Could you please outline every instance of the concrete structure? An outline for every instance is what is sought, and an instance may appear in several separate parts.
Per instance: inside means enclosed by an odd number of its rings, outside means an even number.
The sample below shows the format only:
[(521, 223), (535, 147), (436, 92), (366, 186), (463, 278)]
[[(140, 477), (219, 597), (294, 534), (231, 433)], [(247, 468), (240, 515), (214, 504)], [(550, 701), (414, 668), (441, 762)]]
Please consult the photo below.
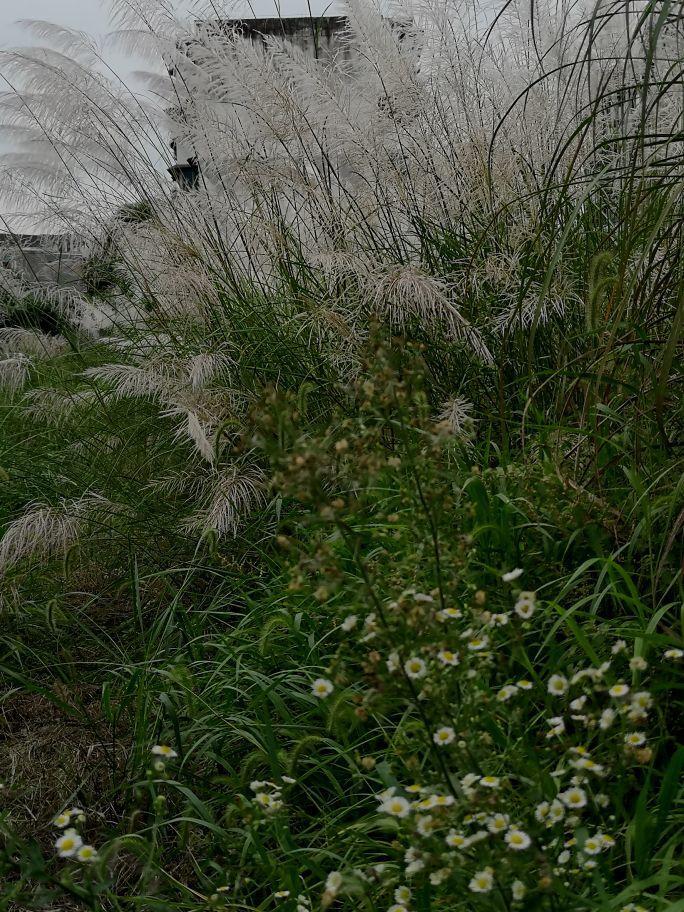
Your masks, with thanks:
[(77, 285), (80, 281), (80, 267), (85, 257), (85, 253), (81, 245), (68, 235), (22, 235), (5, 233), (0, 235), (0, 266), (9, 269), (29, 284), (36, 283), (48, 285)]

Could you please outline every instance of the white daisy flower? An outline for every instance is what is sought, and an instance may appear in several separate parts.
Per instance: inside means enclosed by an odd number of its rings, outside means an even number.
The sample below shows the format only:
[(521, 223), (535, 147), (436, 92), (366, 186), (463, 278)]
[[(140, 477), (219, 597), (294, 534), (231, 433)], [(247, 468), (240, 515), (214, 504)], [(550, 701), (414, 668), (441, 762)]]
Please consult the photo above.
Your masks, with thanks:
[(519, 829), (511, 828), (505, 835), (504, 840), (509, 848), (516, 851), (527, 849), (531, 844), (531, 839), (527, 833)]
[(275, 795), (265, 792), (257, 792), (253, 799), (254, 803), (269, 811), (274, 811), (282, 807), (282, 801), (278, 798), (277, 794)]
[(571, 762), (571, 765), (576, 769), (586, 770), (599, 776), (603, 774), (604, 769), (603, 765), (597, 763), (588, 757), (581, 757)]
[(435, 826), (434, 818), (430, 815), (421, 815), (416, 822), (416, 830), (421, 836), (426, 837), (430, 836)]
[(404, 665), (404, 668), (408, 677), (412, 679), (419, 679), (423, 677), (427, 674), (427, 666), (423, 659), (416, 657), (412, 657), (407, 660)]
[(153, 755), (162, 757), (166, 759), (172, 759), (178, 756), (177, 752), (168, 745), (158, 744), (151, 747), (151, 752)]
[(451, 830), (445, 838), (446, 845), (452, 848), (458, 848), (456, 849), (466, 848), (468, 844), (468, 838), (462, 833)]
[(646, 711), (651, 708), (653, 704), (653, 698), (649, 691), (642, 691), (632, 694), (631, 701), (632, 705)]
[(487, 648), (489, 644), (489, 640), (487, 636), (481, 634), (481, 636), (472, 638), (468, 643), (468, 649), (472, 651), (480, 651)]
[(76, 851), (76, 856), (77, 860), (83, 863), (92, 863), (98, 860), (98, 855), (96, 849), (91, 845), (83, 845)]
[(562, 820), (565, 815), (565, 809), (563, 804), (558, 799), (554, 799), (551, 803), (549, 809), (548, 818), (550, 824), (554, 824)]
[(573, 787), (559, 794), (559, 798), (566, 807), (573, 810), (580, 809), (586, 806), (587, 802), (587, 796), (585, 791), (578, 787)]
[(638, 747), (643, 745), (646, 741), (646, 737), (644, 733), (640, 732), (632, 732), (625, 735), (624, 742), (627, 747)]
[(509, 623), (509, 615), (506, 613), (496, 613), (491, 615), (489, 622), (490, 626), (496, 627), (500, 627), (505, 626)]
[(509, 824), (509, 816), (502, 813), (497, 813), (487, 818), (486, 825), (490, 833), (497, 834), (505, 831)]
[(55, 827), (62, 829), (66, 827), (70, 823), (71, 819), (71, 813), (67, 811), (61, 813), (54, 818), (52, 822)]
[(547, 687), (549, 693), (558, 696), (563, 695), (567, 692), (569, 685), (567, 678), (559, 674), (554, 674), (549, 679)]
[(330, 680), (325, 678), (316, 678), (312, 684), (312, 692), (315, 697), (319, 699), (325, 699), (334, 691), (334, 685)]
[(669, 648), (663, 654), (665, 659), (677, 661), (684, 657), (684, 650), (677, 648)]
[(444, 649), (439, 651), (438, 656), (439, 661), (443, 664), (449, 666), (455, 666), (459, 664), (459, 655), (448, 650)]
[(585, 841), (582, 849), (585, 854), (592, 855), (597, 855), (603, 850), (603, 843), (600, 834), (593, 837), (588, 837)]
[(496, 776), (488, 775), (489, 776), (484, 776), (479, 779), (479, 784), (484, 787), (494, 789), (498, 789), (500, 785), (500, 778)]
[(402, 885), (395, 888), (394, 895), (395, 902), (406, 906), (410, 901), (412, 897), (412, 891), (407, 885)]
[(533, 682), (526, 679), (521, 679), (523, 680), (518, 681), (516, 686), (520, 689), (526, 691), (533, 689)]
[(635, 671), (645, 671), (648, 667), (648, 662), (641, 656), (634, 656), (629, 663), (630, 670)]
[(549, 816), (550, 806), (548, 801), (543, 801), (536, 805), (534, 815), (536, 820), (540, 823), (544, 823)]
[(390, 796), (383, 801), (380, 807), (380, 811), (392, 816), (402, 819), (406, 817), (410, 814), (411, 808), (408, 800), (400, 796)]
[(289, 898), (291, 894), (289, 890), (280, 890), (273, 894), (274, 898), (278, 899), (282, 899)]
[(616, 698), (622, 698), (628, 695), (630, 690), (629, 686), (624, 683), (618, 683), (609, 688), (608, 693), (611, 697)]
[(443, 726), (433, 733), (433, 742), (439, 746), (445, 746), (451, 744), (455, 738), (455, 732), (453, 728), (449, 726)]
[(520, 568), (516, 568), (501, 575), (502, 582), (512, 582), (516, 580), (522, 576), (524, 571)]
[(461, 778), (460, 782), (461, 786), (464, 790), (470, 788), (474, 785), (480, 780), (480, 776), (473, 773), (469, 773)]
[(73, 857), (83, 845), (83, 841), (81, 837), (75, 829), (71, 828), (65, 831), (55, 842), (55, 849), (60, 857)]
[(508, 684), (510, 685), (506, 685), (499, 690), (496, 697), (499, 702), (506, 702), (517, 693), (518, 689), (516, 685), (512, 685)]
[(354, 629), (357, 625), (358, 621), (358, 616), (353, 614), (346, 617), (343, 621), (341, 625), (341, 629), (345, 632), (349, 632)]
[(470, 891), (476, 893), (487, 893), (491, 891), (493, 887), (493, 872), (491, 868), (487, 868), (476, 873), (470, 881), (469, 886)]
[(512, 884), (511, 889), (512, 893), (512, 897), (514, 901), (519, 902), (523, 900), (526, 894), (527, 890), (526, 886), (523, 882), (519, 880), (515, 880)]
[(619, 639), (613, 644), (611, 648), (611, 652), (613, 655), (617, 655), (626, 650), (628, 645), (624, 639)]
[(535, 604), (533, 601), (518, 599), (515, 604), (514, 609), (515, 612), (521, 619), (526, 620), (530, 619), (533, 615), (535, 611)]
[(460, 609), (452, 607), (448, 607), (439, 611), (438, 611), (436, 616), (438, 620), (443, 621), (451, 619), (458, 619), (462, 617), (462, 612)]
[(392, 651), (388, 656), (386, 663), (386, 665), (388, 672), (393, 673), (400, 669), (400, 660), (399, 655), (396, 651)]

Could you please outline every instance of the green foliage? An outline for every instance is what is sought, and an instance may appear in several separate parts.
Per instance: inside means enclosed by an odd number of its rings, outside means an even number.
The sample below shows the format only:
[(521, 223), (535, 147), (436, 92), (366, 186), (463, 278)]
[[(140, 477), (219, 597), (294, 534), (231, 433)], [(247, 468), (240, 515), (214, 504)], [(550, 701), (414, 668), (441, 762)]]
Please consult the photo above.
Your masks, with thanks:
[[(51, 702), (64, 725), (87, 727), (101, 743), (96, 789), (82, 770), (40, 815), (39, 830), (12, 815), (7, 824), (24, 835), (8, 837), (4, 877), (27, 908), (63, 891), (87, 908), (269, 908), (280, 889), (318, 901), (385, 909), (403, 880), (404, 854), (413, 847), (421, 863), (409, 881), (416, 908), (509, 908), (513, 880), (526, 885), (525, 909), (623, 908), (632, 900), (653, 909), (669, 907), (682, 888), (680, 778), (682, 757), (673, 738), (681, 724), (681, 660), (662, 658), (682, 642), (682, 591), (677, 549), (666, 545), (681, 509), (681, 484), (655, 451), (652, 465), (616, 472), (608, 462), (598, 494), (566, 476), (556, 447), (540, 445), (504, 458), (481, 428), (464, 436), (432, 418), (423, 348), (380, 336), (369, 351), (369, 373), (339, 395), (345, 405), (319, 421), (316, 401), (303, 394), (268, 391), (252, 414), (252, 434), (241, 443), (268, 463), (281, 504), (280, 530), (251, 574), (225, 543), (208, 542), (188, 563), (140, 573), (146, 551), (134, 549), (107, 589), (75, 601), (73, 561), (46, 611), (38, 597), (16, 609), (15, 620), (3, 637), (3, 670), (20, 691)], [(49, 858), (50, 818), (73, 803), (86, 808), (83, 837), (98, 847), (98, 860), (90, 865)], [(489, 834), (466, 852), (446, 848), (445, 838), (470, 838), (488, 825), (467, 822), (503, 813), (533, 841), (529, 850), (505, 850), (503, 837)], [(569, 789), (574, 774), (589, 805), (553, 829), (534, 810)], [(448, 800), (415, 828), (418, 811), (396, 818), (377, 803), (391, 786), (409, 801)], [(489, 866), (497, 873), (493, 892), (470, 893), (471, 880)], [(576, 851), (596, 832), (612, 839), (596, 857)], [(463, 783), (468, 774), (497, 776), (501, 785), (493, 791)], [(640, 696), (645, 708), (606, 691), (622, 681)], [(527, 596), (500, 575), (520, 566)], [(571, 693), (547, 694), (552, 675), (561, 674)], [(169, 760), (150, 753), (155, 742), (172, 745), (177, 757)], [(563, 715), (565, 729), (548, 738), (548, 716)], [(401, 671), (413, 656), (426, 668), (415, 679)], [(584, 758), (583, 749), (600, 774), (567, 765)], [(333, 690), (321, 700), (311, 692), (319, 677)], [(596, 724), (611, 707), (616, 719), (604, 730)], [(585, 695), (585, 707), (572, 713), (566, 702)], [(643, 732), (644, 744), (624, 745), (632, 731)], [(442, 727), (449, 743), (440, 748), (432, 737)], [(416, 781), (424, 790), (416, 796), (402, 790)], [(21, 786), (18, 778), (6, 784), (10, 796)], [(483, 635), (490, 641), (482, 651), (472, 644)], [(511, 687), (526, 678), (531, 689)]]

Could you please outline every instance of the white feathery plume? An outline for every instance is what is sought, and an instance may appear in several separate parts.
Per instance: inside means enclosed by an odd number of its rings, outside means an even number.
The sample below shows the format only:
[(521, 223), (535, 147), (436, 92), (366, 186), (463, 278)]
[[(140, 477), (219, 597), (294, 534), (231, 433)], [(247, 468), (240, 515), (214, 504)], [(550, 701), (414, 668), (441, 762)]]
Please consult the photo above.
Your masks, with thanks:
[(443, 403), (442, 409), (438, 416), (438, 420), (445, 429), (453, 436), (462, 439), (469, 439), (473, 434), (475, 423), (472, 413), (474, 407), (472, 402), (456, 395)]
[(4, 389), (10, 392), (15, 392), (23, 387), (29, 378), (32, 364), (31, 359), (21, 353), (13, 356), (0, 359), (0, 389)]
[(81, 390), (69, 393), (56, 389), (42, 387), (27, 391), (22, 398), (22, 414), (34, 420), (48, 423), (54, 426), (58, 426), (68, 419), (79, 407), (90, 408), (98, 405), (95, 390)]
[(180, 418), (181, 422), (175, 436), (176, 440), (184, 436), (192, 442), (200, 456), (212, 465), (215, 460), (214, 442), (211, 437), (211, 431), (200, 418), (196, 411), (179, 404), (169, 407), (162, 413), (163, 417)]
[(56, 506), (37, 503), (30, 506), (20, 517), (9, 523), (0, 542), (0, 572), (4, 573), (21, 561), (31, 558), (48, 559), (67, 552), (69, 547), (76, 542), (88, 518), (96, 511), (110, 506), (107, 501), (96, 495), (86, 495), (80, 498), (62, 501)]
[(47, 42), (69, 56), (79, 57), (85, 60), (89, 65), (93, 65), (99, 57), (97, 46), (93, 38), (85, 32), (62, 25), (44, 20), (34, 19), (20, 19), (15, 23), (37, 39)]
[(179, 389), (177, 384), (167, 371), (161, 372), (128, 364), (109, 364), (87, 369), (83, 372), (83, 376), (93, 381), (104, 384), (109, 388), (110, 395), (117, 399), (127, 397), (136, 397), (147, 398), (164, 403), (168, 402), (178, 393)]
[(34, 358), (50, 358), (63, 352), (68, 348), (67, 340), (58, 335), (49, 335), (36, 330), (9, 326), (11, 327), (0, 327), (0, 353), (18, 355), (22, 354)]
[(471, 344), (475, 353), (487, 363), (492, 363), (492, 356), (481, 336), (461, 314), (452, 299), (449, 287), (444, 281), (411, 266), (393, 266), (374, 276), (374, 282), (369, 289), (370, 300), (378, 313), (387, 316), (391, 325), (401, 331), (405, 330), (414, 319), (424, 327), (443, 332), (447, 337), (465, 340)]
[(232, 369), (236, 366), (236, 361), (226, 352), (221, 350), (213, 352), (201, 352), (191, 357), (187, 363), (188, 378), (191, 386), (194, 390), (202, 388), (212, 379), (217, 378), (228, 377)]
[(263, 472), (258, 466), (243, 463), (232, 466), (211, 479), (207, 505), (187, 520), (186, 525), (187, 530), (203, 532), (214, 531), (221, 535), (229, 535), (236, 536), (242, 522), (265, 498), (265, 477)]

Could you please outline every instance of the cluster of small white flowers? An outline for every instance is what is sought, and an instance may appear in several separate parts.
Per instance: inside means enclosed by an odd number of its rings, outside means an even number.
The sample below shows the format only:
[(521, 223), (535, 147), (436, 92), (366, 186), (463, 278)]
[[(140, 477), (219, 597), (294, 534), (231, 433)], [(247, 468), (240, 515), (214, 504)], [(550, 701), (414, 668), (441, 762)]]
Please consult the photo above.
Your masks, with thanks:
[[(454, 794), (438, 794), (442, 776), (433, 785), (392, 786), (377, 795), (379, 813), (393, 818), (405, 842), (403, 876), (409, 882), (423, 871), (431, 886), (443, 884), (460, 868), (471, 893), (488, 893), (494, 889), (507, 895), (511, 909), (523, 901), (528, 887), (514, 875), (524, 869), (526, 859), (551, 851), (549, 870), (568, 886), (572, 875), (584, 875), (597, 865), (597, 857), (615, 845), (615, 838), (604, 832), (603, 811), (610, 808), (611, 798), (595, 787), (610, 776), (613, 762), (645, 762), (648, 738), (645, 726), (654, 701), (650, 691), (626, 684), (613, 667), (620, 661), (636, 678), (650, 669), (645, 656), (630, 656), (625, 641), (618, 641), (611, 650), (613, 660), (574, 670), (561, 667), (538, 685), (533, 680), (512, 678), (488, 691), (486, 683), (489, 674), (496, 680), (502, 667), (501, 650), (524, 633), (538, 608), (536, 592), (512, 589), (512, 610), (485, 610), (489, 596), (482, 589), (474, 593), (473, 606), (437, 607), (433, 595), (406, 591), (387, 606), (392, 616), (408, 621), (420, 633), (410, 651), (390, 647), (383, 662), (400, 687), (402, 679), (419, 683), (418, 698), (423, 701), (440, 700), (443, 716), (431, 719), (430, 736), (439, 757), (444, 750), (452, 763), (469, 757), (485, 769), (463, 774), (448, 786)], [(542, 700), (554, 710), (544, 721), (551, 756), (560, 757), (554, 764), (555, 794), (543, 801), (533, 798), (530, 819), (512, 817), (511, 804), (502, 802), (518, 788), (514, 774), (489, 775), (478, 745), (468, 744), (451, 719), (452, 682), (478, 679), (476, 687), (466, 689), (472, 705), (486, 708), (515, 701), (512, 710), (516, 715), (531, 706), (535, 715)], [(410, 887), (397, 888), (389, 912), (410, 912)], [(427, 641), (419, 625), (431, 617), (437, 622), (435, 643)], [(364, 623), (363, 643), (381, 633), (372, 614)], [(345, 633), (356, 627), (356, 615), (349, 615), (341, 625)], [(514, 583), (523, 572), (518, 569), (502, 575), (503, 582)], [(627, 722), (618, 738), (610, 730), (619, 718)], [(483, 746), (493, 743), (487, 731), (480, 730)], [(337, 892), (336, 882), (325, 886), (329, 897)], [(667, 659), (680, 660), (676, 650), (668, 650)], [(415, 615), (412, 603), (427, 608)], [(390, 874), (390, 886), (396, 883), (396, 872)], [(377, 657), (368, 664), (377, 669)]]
[(518, 596), (514, 608), (515, 613), (523, 620), (529, 620), (533, 615), (536, 609), (536, 593), (532, 591), (521, 591)]
[(84, 811), (77, 807), (63, 811), (53, 819), (53, 825), (64, 832), (55, 840), (55, 850), (60, 858), (74, 858), (83, 863), (92, 863), (98, 860), (98, 854), (94, 846), (84, 843), (83, 839), (76, 828), (69, 825), (73, 823), (81, 824), (85, 822), (86, 818)]
[[(305, 894), (301, 894), (296, 897), (296, 912), (311, 912), (311, 903), (308, 897)], [(287, 892), (289, 897), (289, 891), (282, 891), (283, 893)]]
[[(267, 780), (255, 780), (250, 783), (250, 788), (254, 794), (252, 802), (268, 814), (272, 814), (283, 808), (282, 791), (282, 786)], [(283, 777), (283, 781), (289, 784), (295, 781), (289, 777)]]

